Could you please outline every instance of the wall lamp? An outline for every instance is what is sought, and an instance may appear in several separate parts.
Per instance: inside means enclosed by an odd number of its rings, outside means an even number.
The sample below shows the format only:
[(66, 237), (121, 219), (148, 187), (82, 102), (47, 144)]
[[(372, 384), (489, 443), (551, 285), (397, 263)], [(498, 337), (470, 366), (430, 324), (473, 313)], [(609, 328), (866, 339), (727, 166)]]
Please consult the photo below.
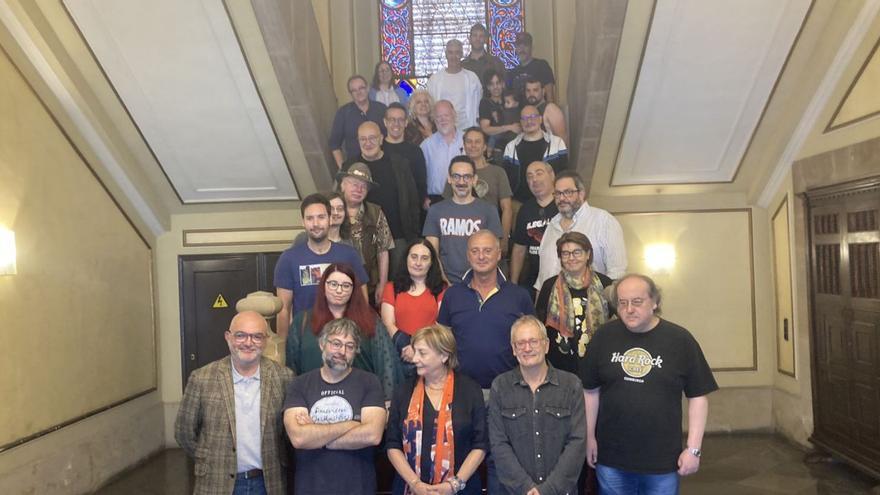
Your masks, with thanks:
[(646, 245), (644, 253), (646, 265), (653, 273), (668, 273), (674, 267), (676, 259), (676, 253), (673, 244), (657, 243)]
[(15, 236), (13, 231), (4, 228), (0, 228), (0, 276), (5, 275), (14, 275), (17, 273), (16, 268), (16, 259)]

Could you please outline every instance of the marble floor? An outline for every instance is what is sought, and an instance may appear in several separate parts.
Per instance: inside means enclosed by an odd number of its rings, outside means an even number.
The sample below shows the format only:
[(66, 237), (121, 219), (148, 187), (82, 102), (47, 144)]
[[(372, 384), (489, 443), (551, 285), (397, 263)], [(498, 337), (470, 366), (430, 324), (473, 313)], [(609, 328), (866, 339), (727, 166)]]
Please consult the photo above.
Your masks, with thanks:
[[(698, 474), (683, 480), (681, 490), (683, 495), (754, 495), (789, 494), (793, 495), (826, 494), (856, 495), (861, 494), (880, 495), (880, 480), (874, 480), (842, 464), (826, 459), (815, 460), (804, 451), (771, 434), (740, 434), (736, 435), (709, 435), (705, 438), (703, 448), (704, 453), (703, 464)], [(95, 493), (101, 495), (161, 495), (192, 493), (191, 465), (180, 449), (171, 449), (162, 452), (136, 468), (126, 473)]]

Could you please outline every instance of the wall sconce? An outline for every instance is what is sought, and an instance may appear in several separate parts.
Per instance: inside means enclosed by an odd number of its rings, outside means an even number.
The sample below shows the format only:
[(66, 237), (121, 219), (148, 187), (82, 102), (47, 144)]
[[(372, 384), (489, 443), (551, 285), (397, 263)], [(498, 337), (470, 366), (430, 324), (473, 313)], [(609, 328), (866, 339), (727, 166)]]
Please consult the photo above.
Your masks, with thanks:
[(669, 272), (675, 265), (676, 255), (673, 244), (659, 243), (646, 245), (644, 253), (646, 264), (651, 271), (657, 273)]
[(14, 232), (0, 227), (0, 275), (14, 275), (17, 273), (16, 268), (16, 253)]

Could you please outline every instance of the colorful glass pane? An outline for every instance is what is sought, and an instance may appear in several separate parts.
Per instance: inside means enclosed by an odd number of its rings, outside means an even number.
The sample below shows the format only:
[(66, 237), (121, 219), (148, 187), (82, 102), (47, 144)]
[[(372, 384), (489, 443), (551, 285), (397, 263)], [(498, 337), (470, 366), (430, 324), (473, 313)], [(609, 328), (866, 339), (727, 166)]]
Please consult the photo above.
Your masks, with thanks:
[[(383, 0), (381, 11), (381, 38), (382, 44), (381, 51), (383, 60), (388, 61), (395, 73), (399, 75), (408, 75), (412, 73), (412, 42), (411, 29), (412, 25), (411, 16), (412, 11), (409, 0), (392, 1), (388, 0)], [(397, 6), (388, 5), (393, 4)]]
[(516, 34), (523, 31), (524, 18), (522, 0), (487, 0), (487, 26), (489, 30), (489, 51), (500, 58), (507, 68), (511, 69), (519, 63), (515, 51), (514, 43)]

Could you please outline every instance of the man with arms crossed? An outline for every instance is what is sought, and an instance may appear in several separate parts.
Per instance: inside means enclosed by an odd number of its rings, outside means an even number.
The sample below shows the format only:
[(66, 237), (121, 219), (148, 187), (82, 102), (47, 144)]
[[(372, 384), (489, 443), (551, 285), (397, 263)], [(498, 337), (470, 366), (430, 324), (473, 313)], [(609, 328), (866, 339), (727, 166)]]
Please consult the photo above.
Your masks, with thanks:
[[(708, 413), (708, 394), (719, 388), (698, 343), (686, 329), (660, 318), (660, 292), (653, 280), (644, 275), (628, 274), (615, 283), (611, 304), (617, 308), (619, 318), (600, 327), (591, 341), (581, 374), (585, 393), (587, 428), (587, 463), (596, 470), (601, 493), (609, 495), (654, 494), (678, 494), (679, 476), (691, 475), (699, 470), (702, 440)], [(682, 392), (688, 400), (688, 431), (686, 447), (682, 448)]]
[(265, 318), (253, 311), (244, 311), (233, 318), (224, 336), (231, 354), (193, 372), (188, 381), (175, 423), (175, 440), (195, 462), (195, 494), (210, 494), (217, 493), (285, 495), (285, 478), (281, 462), (285, 454), (281, 415), (284, 390), (294, 377), (292, 371), (262, 355), (269, 337), (269, 328)]
[(297, 377), (288, 387), (284, 405), (284, 425), (291, 442), (296, 450), (295, 493), (299, 495), (323, 495), (327, 494), (374, 495), (377, 489), (374, 459), (375, 448), (381, 441), (386, 419), (382, 387), (377, 376), (351, 366), (359, 350), (360, 338), (359, 330), (352, 320), (341, 318), (327, 323), (320, 333), (319, 343), (324, 363), (322, 367)]
[(520, 366), (497, 377), (492, 384), (489, 406), (489, 423), (491, 447), (503, 489), (502, 493), (535, 495), (578, 494), (577, 484), (585, 453), (585, 423), (583, 419), (583, 394), (580, 380), (574, 374), (556, 369), (545, 359), (549, 348), (546, 328), (542, 322), (533, 316), (523, 316), (513, 323), (510, 334), (511, 346)]

